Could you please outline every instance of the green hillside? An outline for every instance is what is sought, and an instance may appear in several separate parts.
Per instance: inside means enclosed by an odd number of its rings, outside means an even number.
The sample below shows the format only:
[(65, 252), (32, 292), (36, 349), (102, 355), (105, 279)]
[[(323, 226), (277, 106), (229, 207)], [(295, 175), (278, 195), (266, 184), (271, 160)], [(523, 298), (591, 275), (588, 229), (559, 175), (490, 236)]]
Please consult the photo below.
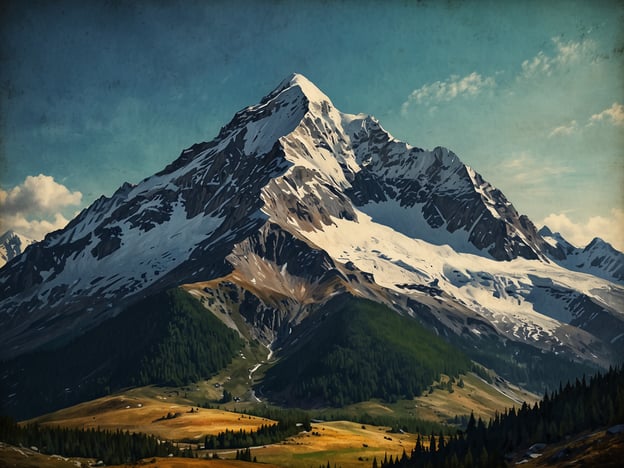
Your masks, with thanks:
[(276, 401), (306, 406), (329, 404), (337, 407), (374, 398), (394, 401), (399, 398), (411, 398), (423, 392), (442, 373), (455, 376), (470, 369), (470, 361), (466, 356), (420, 325), (416, 320), (401, 316), (384, 305), (344, 295), (327, 303), (310, 321), (316, 321), (314, 335), (298, 337), (294, 334), (293, 340), (298, 339), (295, 349), (267, 371), (264, 381), (260, 385), (260, 391), (271, 392)]
[(158, 384), (179, 386), (208, 377), (227, 365), (243, 343), (235, 332), (225, 326), (188, 293), (177, 288), (147, 298), (133, 305), (115, 317), (60, 348), (33, 353), (1, 364), (3, 413), (20, 418), (29, 417), (110, 393), (125, 387)]

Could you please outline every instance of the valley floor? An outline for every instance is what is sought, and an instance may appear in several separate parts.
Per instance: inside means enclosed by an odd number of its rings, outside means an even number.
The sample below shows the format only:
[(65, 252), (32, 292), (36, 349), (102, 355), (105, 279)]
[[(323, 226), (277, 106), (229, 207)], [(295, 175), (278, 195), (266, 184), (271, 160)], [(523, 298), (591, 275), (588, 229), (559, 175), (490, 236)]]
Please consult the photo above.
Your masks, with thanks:
[[(83, 429), (118, 430), (151, 434), (163, 440), (178, 441), (181, 447), (190, 445), (201, 459), (197, 460), (171, 458), (147, 459), (140, 463), (144, 466), (175, 467), (181, 466), (242, 467), (248, 463), (235, 460), (236, 450), (202, 450), (205, 435), (215, 435), (228, 429), (251, 431), (276, 421), (242, 413), (259, 405), (258, 397), (251, 389), (262, 375), (268, 361), (265, 348), (249, 346), (222, 372), (208, 380), (184, 387), (140, 387), (86, 402), (26, 421), (44, 425)], [(312, 429), (274, 444), (251, 448), (252, 456), (267, 466), (318, 468), (328, 463), (345, 468), (371, 466), (375, 457), (379, 463), (386, 456), (400, 457), (404, 450), (409, 453), (415, 445), (417, 435), (408, 433), (390, 433), (390, 427), (350, 422), (359, 420), (362, 415), (378, 418), (415, 418), (436, 423), (451, 423), (456, 415), (465, 418), (472, 412), (487, 421), (494, 413), (526, 401), (532, 404), (538, 397), (496, 378), (490, 384), (471, 372), (450, 384), (446, 375), (433, 384), (429, 391), (414, 399), (388, 403), (381, 401), (368, 401), (338, 409), (330, 408), (311, 410), (311, 417), (319, 419), (312, 424)], [(43, 456), (35, 453), (23, 457), (14, 447), (10, 453), (13, 466), (69, 466), (60, 458), (34, 459)], [(225, 390), (241, 399), (224, 404), (216, 403)], [(207, 460), (216, 452), (221, 460)], [(205, 403), (212, 405), (210, 409), (197, 406)], [(427, 445), (428, 433), (422, 436)]]
[[(167, 440), (180, 441), (182, 446), (191, 441), (194, 449), (202, 445), (204, 436), (228, 430), (255, 430), (262, 425), (275, 423), (269, 419), (241, 414), (244, 410), (251, 409), (256, 402), (251, 399), (220, 405), (220, 410), (196, 407), (192, 403), (214, 397), (224, 389), (215, 387), (217, 381), (228, 381), (223, 375), (213, 379), (183, 388), (141, 387), (66, 408), (28, 421), (45, 425), (84, 429), (96, 428), (148, 433)], [(404, 450), (409, 453), (415, 445), (417, 435), (408, 433), (390, 433), (390, 428), (346, 421), (320, 421), (312, 424), (311, 431), (301, 433), (278, 443), (252, 448), (252, 456), (268, 466), (297, 467), (316, 467), (329, 463), (343, 468), (372, 466), (374, 457), (380, 462), (385, 455), (400, 456)], [(359, 415), (405, 417), (411, 417), (434, 422), (448, 422), (455, 415), (466, 415), (472, 412), (486, 420), (496, 412), (526, 400), (532, 403), (537, 397), (500, 381), (489, 384), (474, 374), (462, 375), (462, 387), (457, 380), (449, 393), (445, 376), (431, 387), (431, 391), (411, 401), (401, 401), (391, 404), (378, 401), (363, 402), (338, 410), (330, 409), (313, 411), (322, 419), (331, 419), (332, 412), (338, 411), (347, 419), (357, 420)], [(245, 466), (245, 462), (235, 461), (236, 449), (211, 451), (197, 450), (198, 457), (210, 457), (216, 452), (222, 460), (157, 459), (153, 464), (149, 458), (143, 462), (145, 466), (173, 467), (184, 466), (232, 467)], [(12, 466), (35, 466), (42, 461), (28, 465), (34, 458), (30, 456), (18, 459)], [(246, 374), (244, 379), (229, 381), (233, 387), (245, 392), (242, 381), (250, 381)], [(43, 466), (65, 466), (60, 458), (53, 459), (48, 458)], [(430, 434), (423, 434), (425, 442)]]

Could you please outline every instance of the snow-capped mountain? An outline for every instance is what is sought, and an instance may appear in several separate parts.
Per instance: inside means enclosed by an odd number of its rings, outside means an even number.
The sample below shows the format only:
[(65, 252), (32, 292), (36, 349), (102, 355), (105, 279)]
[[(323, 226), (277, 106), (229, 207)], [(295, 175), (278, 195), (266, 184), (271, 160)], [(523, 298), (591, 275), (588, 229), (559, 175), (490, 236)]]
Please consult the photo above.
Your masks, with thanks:
[(594, 238), (585, 248), (580, 248), (576, 247), (569, 242), (558, 232), (554, 233), (545, 225), (539, 232), (542, 237), (559, 253), (557, 260), (561, 264), (571, 270), (587, 272), (603, 278), (620, 282), (624, 281), (624, 254), (616, 250), (608, 243), (599, 238)]
[(0, 272), (0, 345), (3, 355), (13, 356), (84, 331), (117, 313), (125, 305), (149, 294), (177, 285), (234, 297), (258, 338), (267, 343), (284, 337), (321, 303), (342, 291), (383, 302), (402, 314), (410, 315), (446, 335), (509, 340), (603, 365), (616, 361), (624, 347), (624, 288), (616, 276), (611, 282), (581, 267), (570, 269), (563, 264), (570, 254), (540, 233), (526, 216), (520, 216), (505, 196), (445, 147), (427, 151), (395, 140), (372, 116), (344, 114), (335, 108), (329, 98), (302, 75), (292, 75), (254, 106), (240, 110), (212, 141), (191, 146), (166, 168), (136, 185), (124, 184), (110, 198), (102, 197), (78, 215), (64, 230), (51, 233)]
[(31, 239), (11, 230), (9, 230), (0, 236), (0, 268), (8, 262), (22, 253), (28, 245), (29, 245), (35, 242)]

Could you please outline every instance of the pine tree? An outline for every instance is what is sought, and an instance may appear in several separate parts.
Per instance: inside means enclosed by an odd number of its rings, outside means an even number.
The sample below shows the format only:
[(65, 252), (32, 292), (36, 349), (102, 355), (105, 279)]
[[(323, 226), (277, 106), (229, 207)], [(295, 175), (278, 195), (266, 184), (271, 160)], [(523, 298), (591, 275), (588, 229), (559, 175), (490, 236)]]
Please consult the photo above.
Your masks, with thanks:
[(430, 437), (429, 451), (432, 453), (436, 451), (437, 450), (436, 443), (436, 439), (434, 434), (432, 433), (430, 436)]

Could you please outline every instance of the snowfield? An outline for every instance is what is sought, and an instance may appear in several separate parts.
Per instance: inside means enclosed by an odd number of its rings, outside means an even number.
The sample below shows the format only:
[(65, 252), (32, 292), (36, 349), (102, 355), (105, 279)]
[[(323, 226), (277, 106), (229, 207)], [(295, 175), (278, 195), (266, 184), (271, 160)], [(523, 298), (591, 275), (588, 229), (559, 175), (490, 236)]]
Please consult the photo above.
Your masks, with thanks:
[[(554, 263), (518, 258), (506, 263), (467, 253), (458, 253), (448, 245), (434, 245), (419, 239), (411, 238), (384, 225), (376, 223), (366, 213), (357, 210), (358, 222), (332, 218), (333, 223), (320, 230), (304, 233), (305, 237), (343, 263), (353, 262), (359, 269), (374, 274), (375, 283), (403, 294), (421, 295), (425, 293), (408, 291), (398, 286), (403, 284), (434, 285), (484, 317), (510, 338), (538, 340), (546, 335), (554, 336), (554, 331), (573, 319), (572, 312), (566, 309), (570, 299), (578, 293), (585, 294), (607, 306), (624, 290), (621, 286), (588, 274), (570, 271)], [(560, 291), (561, 298), (552, 294), (551, 290)]]

